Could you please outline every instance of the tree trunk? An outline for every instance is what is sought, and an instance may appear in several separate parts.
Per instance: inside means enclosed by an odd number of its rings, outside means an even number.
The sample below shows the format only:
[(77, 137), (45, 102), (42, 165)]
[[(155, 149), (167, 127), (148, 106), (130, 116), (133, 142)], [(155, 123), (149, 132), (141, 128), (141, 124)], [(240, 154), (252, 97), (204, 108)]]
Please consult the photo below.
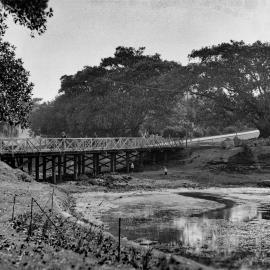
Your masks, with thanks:
[(256, 123), (256, 126), (260, 132), (259, 138), (266, 138), (270, 137), (270, 119), (268, 120), (262, 120)]

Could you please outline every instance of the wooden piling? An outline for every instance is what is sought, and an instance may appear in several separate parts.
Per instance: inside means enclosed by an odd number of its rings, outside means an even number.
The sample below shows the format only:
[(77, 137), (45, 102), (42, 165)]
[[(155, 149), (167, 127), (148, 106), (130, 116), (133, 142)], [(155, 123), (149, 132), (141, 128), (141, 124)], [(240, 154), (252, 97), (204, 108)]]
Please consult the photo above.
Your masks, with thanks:
[(126, 152), (126, 172), (129, 173), (130, 171), (130, 157), (129, 152)]
[(78, 175), (81, 175), (82, 171), (82, 166), (81, 161), (82, 163), (81, 155), (78, 155), (77, 159), (78, 157)]
[(29, 175), (32, 175), (32, 157), (28, 157), (28, 171)]
[(110, 171), (114, 173), (116, 170), (116, 154), (115, 153), (111, 153), (110, 158)]
[(16, 161), (14, 156), (12, 156), (10, 163), (12, 168), (16, 168)]
[(23, 162), (23, 157), (19, 157), (19, 166), (22, 171), (24, 171)]
[(64, 155), (63, 160), (63, 175), (66, 175), (67, 171), (67, 157), (68, 156)]
[(168, 152), (166, 151), (163, 152), (164, 158), (164, 163), (167, 163), (168, 161)]
[(39, 156), (35, 157), (35, 180), (38, 181), (39, 181)]
[(101, 173), (101, 169), (99, 159), (99, 155), (100, 154), (96, 153), (96, 162), (97, 174), (100, 174)]
[(43, 181), (46, 181), (46, 174), (47, 160), (45, 156), (43, 156), (42, 159), (42, 173), (43, 177), (42, 175)]
[(52, 157), (52, 180), (53, 184), (56, 184), (56, 180), (55, 165), (55, 158), (57, 157), (53, 156)]
[(152, 164), (155, 165), (156, 163), (156, 152), (153, 151), (152, 154)]
[(75, 182), (78, 178), (78, 160), (76, 155), (75, 154), (73, 159), (74, 165), (74, 172), (73, 173)]
[(141, 152), (139, 154), (139, 170), (142, 171), (143, 171), (143, 168), (144, 164), (143, 166), (144, 158), (144, 154), (145, 153)]
[(82, 158), (82, 174), (85, 174), (85, 156), (83, 153)]
[(93, 156), (93, 175), (96, 176), (99, 174), (99, 155), (98, 153), (94, 153)]
[(60, 154), (58, 157), (58, 180), (61, 181), (62, 181), (62, 157)]

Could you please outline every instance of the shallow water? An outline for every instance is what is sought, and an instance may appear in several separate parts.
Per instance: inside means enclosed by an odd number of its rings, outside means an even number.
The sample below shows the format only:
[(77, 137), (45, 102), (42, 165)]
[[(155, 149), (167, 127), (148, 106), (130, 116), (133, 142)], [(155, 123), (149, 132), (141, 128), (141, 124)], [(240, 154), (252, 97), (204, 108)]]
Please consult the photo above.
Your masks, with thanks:
[[(118, 217), (122, 218), (121, 234), (131, 240), (147, 242), (142, 238), (171, 246), (177, 246), (187, 250), (191, 253), (199, 255), (204, 253), (211, 254), (211, 256), (220, 255), (223, 259), (237, 253), (246, 254), (248, 255), (253, 254), (256, 258), (265, 257), (270, 247), (270, 195), (268, 189), (247, 189), (246, 188), (225, 192), (226, 189), (220, 190), (207, 190), (195, 192), (179, 192), (175, 194), (180, 197), (184, 208), (188, 208), (190, 199), (200, 200), (200, 204), (206, 204), (213, 201), (219, 205), (218, 209), (205, 210), (201, 209), (198, 211), (192, 207), (189, 211), (183, 211), (182, 207), (177, 208), (170, 205), (166, 208), (166, 202), (162, 196), (160, 198), (161, 204), (157, 206), (157, 197), (151, 205), (151, 200), (146, 203), (137, 196), (136, 200), (118, 206), (103, 212), (101, 219), (112, 234), (118, 235)], [(246, 267), (241, 269), (254, 269)]]
[(143, 244), (149, 244), (149, 240), (155, 243), (155, 247), (173, 253), (191, 257), (205, 263), (211, 263), (215, 268), (222, 267), (233, 269), (270, 269), (270, 189), (262, 188), (212, 188), (203, 190), (192, 190), (184, 189), (155, 192), (107, 193), (82, 193), (76, 195), (77, 205), (77, 211), (81, 212), (87, 219), (98, 222), (102, 221), (106, 229), (116, 236), (118, 235), (118, 218), (122, 218), (121, 236), (133, 241), (137, 241)]

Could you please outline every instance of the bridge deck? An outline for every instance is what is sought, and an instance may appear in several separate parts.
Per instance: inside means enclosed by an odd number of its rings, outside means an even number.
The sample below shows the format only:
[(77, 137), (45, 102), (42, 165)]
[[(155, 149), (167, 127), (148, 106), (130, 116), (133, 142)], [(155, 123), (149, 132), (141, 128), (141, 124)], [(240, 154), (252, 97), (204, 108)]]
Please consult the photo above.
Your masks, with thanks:
[(157, 136), (156, 136), (146, 138), (142, 137), (130, 137), (108, 138), (38, 138), (27, 138), (23, 139), (15, 138), (0, 138), (0, 155), (11, 154), (51, 153), (74, 152), (83, 152), (106, 151), (132, 150), (141, 149), (158, 149), (179, 148), (183, 146), (181, 139), (165, 138)]

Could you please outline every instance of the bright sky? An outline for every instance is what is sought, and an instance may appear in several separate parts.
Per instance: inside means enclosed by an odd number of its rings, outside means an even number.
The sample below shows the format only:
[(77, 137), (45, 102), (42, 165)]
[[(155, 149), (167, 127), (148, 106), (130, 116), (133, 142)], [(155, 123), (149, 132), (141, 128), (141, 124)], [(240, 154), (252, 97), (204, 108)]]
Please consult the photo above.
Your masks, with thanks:
[(31, 39), (29, 31), (20, 26), (11, 24), (5, 38), (17, 47), (17, 56), (23, 59), (25, 68), (31, 72), (31, 81), (35, 84), (34, 97), (40, 97), (46, 100), (51, 100), (56, 96), (60, 86), (60, 76), (67, 74), (73, 74), (87, 65), (98, 65), (102, 57), (112, 56), (115, 49), (119, 45), (136, 47), (145, 46), (148, 53), (160, 53), (163, 59), (174, 60), (186, 64), (188, 60), (187, 56), (192, 50), (230, 40), (243, 40), (247, 42), (253, 42), (257, 40), (270, 41), (270, 0), (265, 0), (50, 0), (49, 4), (54, 10), (54, 16), (49, 20), (47, 33)]

